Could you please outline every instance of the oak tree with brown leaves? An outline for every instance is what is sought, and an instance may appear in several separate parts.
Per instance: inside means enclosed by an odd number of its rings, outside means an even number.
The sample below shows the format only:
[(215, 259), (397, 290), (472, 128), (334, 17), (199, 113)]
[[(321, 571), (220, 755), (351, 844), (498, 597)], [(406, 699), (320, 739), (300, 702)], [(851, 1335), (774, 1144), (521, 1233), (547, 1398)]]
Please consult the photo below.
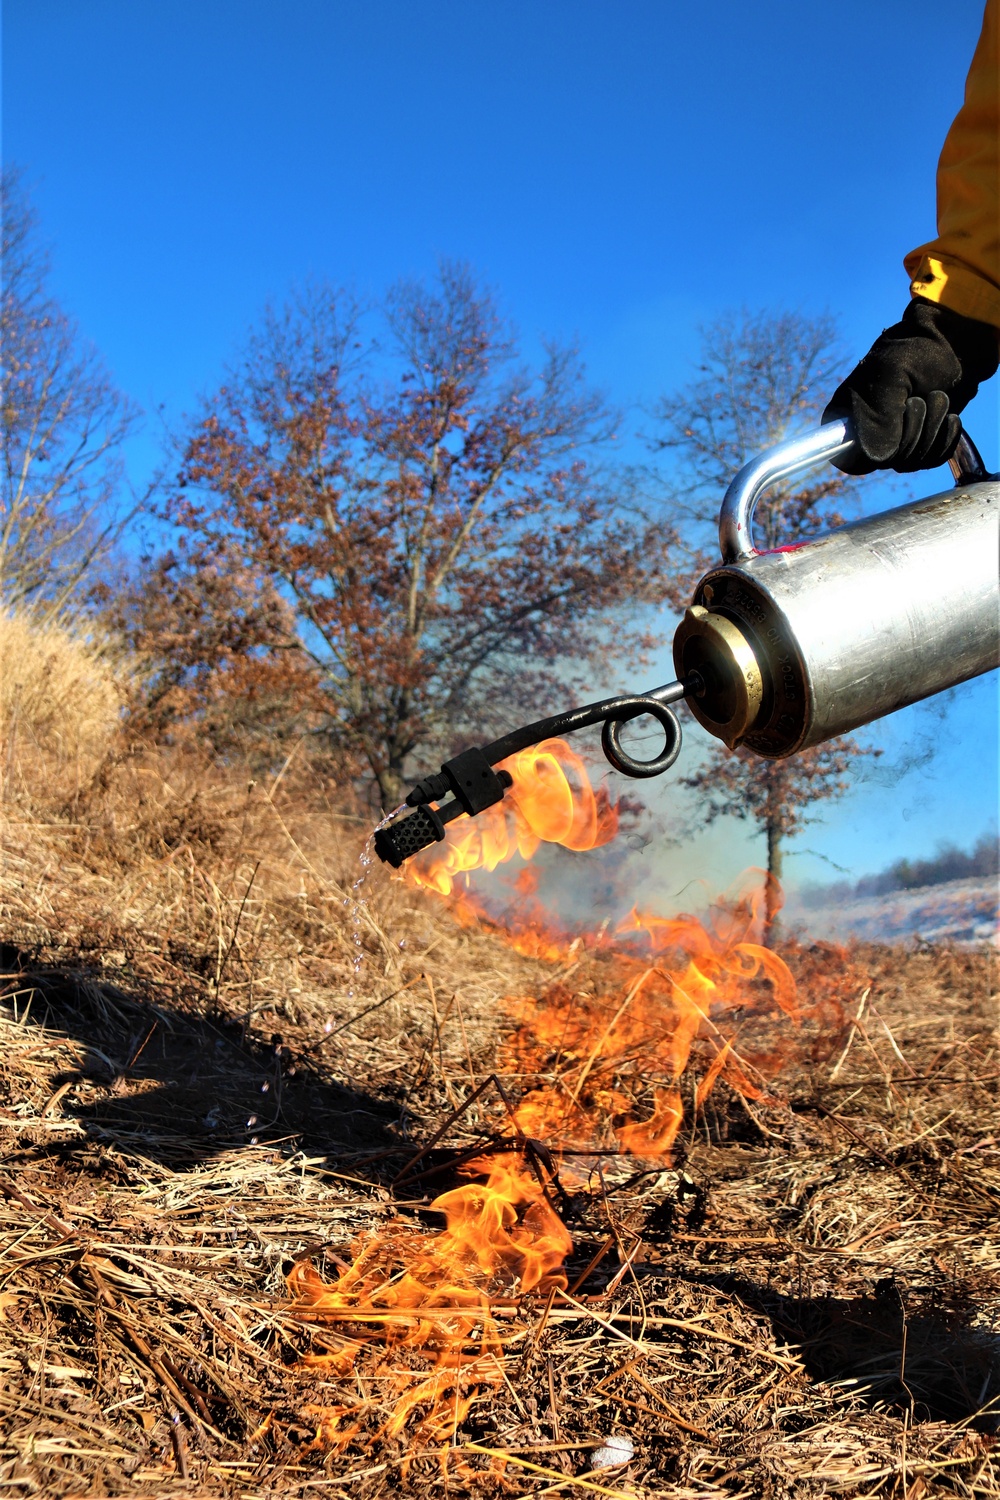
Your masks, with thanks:
[[(689, 559), (685, 585), (688, 599), (695, 580), (717, 559), (716, 523), (721, 499), (731, 478), (743, 464), (766, 448), (816, 425), (835, 382), (840, 355), (835, 325), (827, 317), (747, 312), (731, 314), (705, 330), (697, 378), (687, 387), (659, 402), (653, 448), (675, 454)], [(815, 804), (844, 796), (854, 782), (859, 757), (877, 753), (850, 737), (841, 737), (783, 760), (768, 761), (742, 749), (733, 754), (717, 741), (710, 741), (703, 766), (681, 783), (699, 795), (697, 821), (707, 825), (724, 815), (754, 822), (767, 841), (766, 925), (772, 932), (777, 921), (785, 844), (812, 820)], [(821, 470), (775, 484), (760, 498), (754, 518), (755, 541), (763, 549), (798, 542), (841, 524), (852, 499), (852, 481), (829, 465)]]
[(385, 807), (399, 803), (407, 777), (450, 746), (546, 712), (608, 676), (609, 663), (635, 657), (646, 645), (636, 610), (667, 590), (665, 535), (625, 502), (601, 460), (615, 425), (602, 400), (588, 388), (575, 351), (550, 346), (532, 369), (521, 357), (491, 295), (462, 267), (445, 263), (435, 284), (401, 283), (385, 298), (375, 338), (345, 297), (315, 286), (265, 318), (248, 342), (244, 357), (187, 434), (178, 486), (167, 513), (178, 540), (146, 574), (137, 640), (155, 649), (162, 666), (153, 692), (160, 706), (178, 715), (234, 689), (244, 705), (281, 703), (349, 762), (368, 769)]

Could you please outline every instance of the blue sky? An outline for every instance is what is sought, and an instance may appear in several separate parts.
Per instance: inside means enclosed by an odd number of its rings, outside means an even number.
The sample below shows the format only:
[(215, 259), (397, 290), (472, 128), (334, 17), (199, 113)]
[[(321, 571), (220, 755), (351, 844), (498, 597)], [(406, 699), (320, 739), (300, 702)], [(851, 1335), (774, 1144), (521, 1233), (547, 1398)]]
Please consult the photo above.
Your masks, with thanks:
[[(265, 301), (312, 274), (374, 294), (398, 276), (430, 273), (439, 255), (465, 258), (494, 285), (529, 342), (548, 334), (578, 339), (592, 376), (617, 403), (638, 408), (686, 377), (702, 323), (739, 304), (836, 312), (849, 349), (859, 356), (907, 300), (901, 255), (934, 233), (934, 164), (958, 104), (982, 15), (981, 0), (951, 0), (929, 34), (902, 0), (680, 2), (676, 0), (445, 0), (418, 6), (410, 0), (157, 0), (5, 0), (3, 12), (3, 153), (25, 169), (54, 255), (54, 289), (107, 359), (118, 381), (141, 405), (175, 423), (216, 381)], [(944, 719), (914, 709), (886, 728), (892, 744), (934, 730), (942, 740), (937, 760), (893, 786), (864, 787), (801, 841), (856, 874), (949, 838), (968, 843), (995, 817), (997, 793), (996, 675), (962, 691)], [(996, 381), (968, 411), (968, 427), (997, 468)], [(688, 857), (716, 881), (752, 846), (713, 837)], [(156, 421), (134, 457), (140, 471), (155, 455)], [(798, 861), (802, 876), (822, 877), (823, 861), (808, 854)], [(942, 487), (944, 476), (919, 476), (916, 494)], [(656, 805), (669, 820), (670, 787), (662, 786)]]

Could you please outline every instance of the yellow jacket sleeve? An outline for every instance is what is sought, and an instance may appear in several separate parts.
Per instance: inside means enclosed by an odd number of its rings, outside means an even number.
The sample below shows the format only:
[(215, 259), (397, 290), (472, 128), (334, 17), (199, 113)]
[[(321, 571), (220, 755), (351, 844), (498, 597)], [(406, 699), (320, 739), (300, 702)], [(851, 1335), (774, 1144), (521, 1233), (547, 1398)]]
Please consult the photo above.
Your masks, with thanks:
[(982, 32), (969, 70), (964, 102), (947, 135), (939, 161), (937, 177), (938, 238), (910, 252), (903, 261), (911, 280), (911, 293), (941, 304), (960, 314), (991, 324), (1000, 331), (1000, 41), (1000, 0), (987, 0)]

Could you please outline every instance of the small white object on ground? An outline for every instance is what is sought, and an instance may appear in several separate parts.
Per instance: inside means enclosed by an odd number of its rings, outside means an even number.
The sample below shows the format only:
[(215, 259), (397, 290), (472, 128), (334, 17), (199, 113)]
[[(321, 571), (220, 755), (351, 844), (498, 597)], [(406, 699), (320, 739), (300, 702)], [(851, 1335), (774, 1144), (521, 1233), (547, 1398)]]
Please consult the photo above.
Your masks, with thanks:
[(605, 1441), (603, 1445), (591, 1455), (591, 1468), (603, 1468), (621, 1465), (631, 1460), (634, 1455), (634, 1443), (630, 1437), (623, 1435), (611, 1435)]

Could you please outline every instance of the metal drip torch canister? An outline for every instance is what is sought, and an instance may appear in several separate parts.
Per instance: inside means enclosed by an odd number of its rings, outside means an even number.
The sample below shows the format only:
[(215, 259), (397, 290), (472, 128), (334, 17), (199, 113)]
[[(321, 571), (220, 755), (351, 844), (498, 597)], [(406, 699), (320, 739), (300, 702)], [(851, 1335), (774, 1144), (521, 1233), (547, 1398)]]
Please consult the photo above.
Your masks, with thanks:
[[(986, 473), (975, 447), (964, 434), (950, 464), (957, 484), (950, 490), (843, 527), (804, 544), (758, 553), (751, 530), (755, 502), (768, 485), (822, 460), (838, 457), (853, 445), (848, 424), (834, 421), (803, 438), (772, 448), (744, 467), (729, 486), (720, 515), (721, 565), (704, 576), (673, 639), (677, 680), (647, 692), (614, 697), (558, 713), (511, 731), (488, 745), (465, 750), (411, 788), (405, 803), (413, 811), (376, 831), (373, 844), (380, 859), (395, 867), (446, 835), (446, 824), (464, 814), (472, 817), (503, 799), (513, 777), (500, 763), (530, 746), (601, 723), (604, 755), (620, 774), (641, 778), (659, 776), (676, 762), (681, 746), (681, 727), (672, 707), (684, 698), (700, 723), (732, 749), (743, 746), (768, 759), (789, 756), (992, 669), (1000, 663), (1000, 482)], [(664, 734), (663, 748), (652, 759), (638, 760), (620, 742), (623, 727), (641, 717), (657, 721)]]
[(703, 577), (673, 640), (677, 678), (700, 680), (699, 690), (686, 699), (699, 723), (733, 750), (742, 745), (765, 758), (782, 758), (856, 728), (997, 666), (1000, 661), (1000, 481), (987, 475), (975, 446), (964, 434), (951, 465), (955, 488), (845, 526), (801, 545), (758, 553), (752, 542), (752, 516), (758, 496), (770, 484), (824, 458), (833, 459), (851, 447), (848, 425), (839, 421), (768, 451), (742, 469), (725, 494), (719, 524), (722, 563)]

